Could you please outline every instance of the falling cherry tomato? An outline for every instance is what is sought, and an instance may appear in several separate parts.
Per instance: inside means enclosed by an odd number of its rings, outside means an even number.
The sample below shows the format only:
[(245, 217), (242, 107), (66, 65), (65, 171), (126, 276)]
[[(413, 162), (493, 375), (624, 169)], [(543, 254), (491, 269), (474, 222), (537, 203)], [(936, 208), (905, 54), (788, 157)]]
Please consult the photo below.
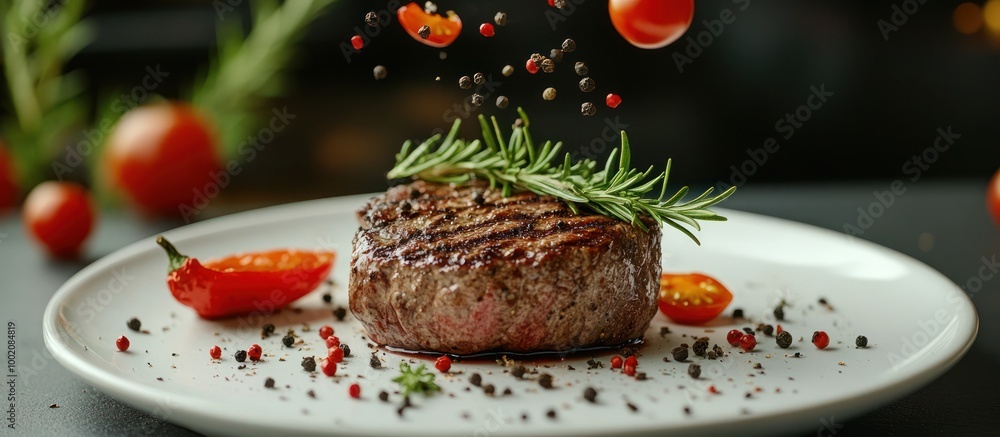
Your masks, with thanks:
[(675, 322), (685, 324), (701, 324), (711, 320), (721, 314), (731, 301), (733, 296), (727, 288), (713, 278), (700, 273), (684, 274), (671, 274), (665, 273), (661, 276), (659, 300), (659, 308), (666, 316)]
[(609, 0), (609, 11), (612, 23), (616, 30), (628, 41), (636, 47), (647, 49), (655, 49), (663, 47), (680, 38), (689, 27), (693, 19), (694, 7), (694, 0)]
[(987, 205), (988, 209), (992, 215), (994, 220), (999, 227), (1000, 225), (1000, 169), (994, 175), (990, 182), (987, 192)]
[[(409, 35), (416, 40), (432, 47), (441, 48), (452, 44), (459, 35), (462, 29), (461, 19), (452, 11), (447, 11), (446, 16), (426, 12), (414, 1), (397, 10), (398, 20)], [(427, 39), (419, 37), (419, 29), (425, 25), (430, 28), (430, 34)]]
[(83, 243), (89, 235), (94, 223), (95, 211), (90, 196), (84, 188), (74, 183), (49, 181), (36, 186), (26, 198), (23, 213), (24, 222), (30, 234), (46, 248), (50, 254), (58, 258), (74, 258), (78, 256)]
[(613, 109), (618, 107), (622, 101), (621, 97), (618, 95), (613, 93), (609, 93), (606, 97), (606, 105)]
[(356, 50), (361, 50), (364, 46), (364, 40), (361, 36), (356, 34), (356, 35), (352, 36), (350, 40), (353, 48)]
[(482, 23), (479, 29), (480, 33), (485, 37), (490, 38), (495, 36), (495, 29), (493, 25), (489, 23)]

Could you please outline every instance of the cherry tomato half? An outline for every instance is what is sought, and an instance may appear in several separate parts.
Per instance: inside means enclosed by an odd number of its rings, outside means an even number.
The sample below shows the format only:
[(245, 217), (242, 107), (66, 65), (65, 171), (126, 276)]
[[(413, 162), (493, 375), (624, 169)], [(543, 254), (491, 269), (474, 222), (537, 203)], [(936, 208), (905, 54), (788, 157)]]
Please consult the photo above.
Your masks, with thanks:
[(612, 23), (616, 30), (628, 41), (637, 47), (647, 49), (655, 49), (663, 47), (679, 39), (690, 26), (693, 18), (694, 8), (694, 0), (609, 0), (609, 11)]
[(672, 274), (664, 273), (661, 277), (660, 285), (659, 308), (672, 321), (683, 324), (701, 324), (709, 321), (721, 314), (731, 301), (733, 296), (727, 288), (713, 278), (700, 273), (684, 274)]
[(1000, 226), (1000, 169), (994, 175), (989, 184), (987, 191), (987, 206), (997, 225)]
[(105, 175), (109, 178), (109, 184), (126, 194), (128, 199), (144, 213), (156, 216), (183, 216), (182, 204), (192, 209), (200, 207), (197, 203), (198, 193), (205, 197), (216, 191), (221, 189), (213, 179), (221, 173), (221, 164), (216, 147), (216, 138), (209, 122), (187, 105), (176, 103), (165, 103), (145, 106), (134, 109), (121, 118), (111, 134), (104, 152)]
[[(425, 12), (423, 8), (414, 2), (412, 2), (399, 9), (397, 13), (399, 22), (411, 37), (420, 42), (430, 46), (440, 48), (448, 46), (457, 39), (462, 29), (461, 19), (452, 11), (447, 11), (446, 16)], [(430, 27), (430, 35), (426, 39), (419, 37), (418, 30), (425, 25)]]
[(74, 258), (78, 256), (83, 243), (89, 235), (93, 226), (95, 214), (92, 201), (87, 191), (76, 183), (48, 181), (38, 185), (30, 192), (25, 201), (23, 215), (25, 225), (29, 233), (47, 249), (49, 253), (58, 258)]
[(10, 211), (17, 203), (19, 195), (19, 188), (18, 188), (13, 158), (6, 149), (4, 143), (0, 140), (0, 214)]

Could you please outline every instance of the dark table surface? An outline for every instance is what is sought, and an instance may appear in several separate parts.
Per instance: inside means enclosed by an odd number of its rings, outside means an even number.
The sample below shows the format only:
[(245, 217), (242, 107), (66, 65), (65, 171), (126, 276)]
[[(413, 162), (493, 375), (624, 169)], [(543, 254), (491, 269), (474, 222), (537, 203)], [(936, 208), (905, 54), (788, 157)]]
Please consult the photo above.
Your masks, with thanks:
[[(16, 323), (17, 356), (21, 375), (17, 385), (16, 431), (4, 426), (5, 435), (194, 435), (192, 431), (164, 422), (109, 397), (76, 379), (49, 356), (42, 340), (41, 325), (43, 309), (59, 286), (89, 261), (70, 263), (50, 261), (26, 238), (17, 213), (0, 218), (0, 317)], [(1000, 428), (1000, 376), (1000, 273), (977, 291), (967, 290), (980, 316), (980, 335), (966, 356), (951, 370), (931, 384), (906, 397), (855, 419), (833, 417), (833, 423), (816, 423), (816, 430), (803, 430), (803, 435), (996, 435)], [(920, 181), (908, 184), (861, 237), (921, 260), (962, 286), (978, 274), (984, 260), (1000, 256), (1000, 232), (985, 211), (986, 178), (966, 181)], [(890, 190), (890, 181), (829, 185), (747, 185), (725, 206), (789, 219), (843, 232), (845, 223), (857, 225), (860, 207), (866, 209), (879, 199), (872, 193)], [(122, 213), (103, 215), (86, 252), (90, 262), (129, 243), (176, 226), (168, 222), (150, 223)]]

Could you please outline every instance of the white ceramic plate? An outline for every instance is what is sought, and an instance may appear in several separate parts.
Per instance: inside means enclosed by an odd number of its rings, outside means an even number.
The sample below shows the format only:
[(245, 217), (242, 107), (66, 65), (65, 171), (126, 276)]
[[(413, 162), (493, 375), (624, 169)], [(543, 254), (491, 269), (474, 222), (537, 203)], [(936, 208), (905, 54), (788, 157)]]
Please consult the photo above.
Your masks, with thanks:
[[(973, 305), (953, 283), (923, 264), (885, 248), (801, 224), (734, 211), (724, 211), (731, 221), (705, 225), (700, 248), (677, 232), (666, 231), (663, 261), (668, 272), (705, 271), (717, 277), (736, 294), (732, 306), (759, 320), (774, 323), (771, 308), (783, 297), (792, 303), (782, 327), (795, 335), (790, 349), (779, 349), (772, 338), (758, 333), (759, 345), (753, 353), (741, 353), (724, 342), (727, 330), (752, 324), (722, 317), (708, 327), (683, 327), (657, 315), (648, 331), (638, 367), (650, 378), (641, 382), (606, 367), (588, 371), (588, 355), (525, 365), (554, 375), (555, 389), (542, 390), (534, 379), (517, 380), (494, 362), (454, 364), (453, 375), (437, 377), (444, 392), (429, 398), (414, 397), (415, 407), (398, 416), (399, 395), (392, 395), (389, 404), (378, 400), (380, 390), (392, 391), (400, 360), (411, 358), (378, 351), (387, 368), (375, 371), (368, 364), (371, 353), (360, 324), (349, 315), (342, 323), (331, 318), (331, 308), (347, 305), (346, 285), (352, 236), (357, 227), (353, 212), (367, 196), (354, 196), (274, 207), (203, 222), (165, 233), (183, 252), (203, 259), (275, 247), (334, 248), (339, 256), (334, 267), (333, 305), (324, 304), (318, 290), (277, 314), (245, 317), (223, 322), (204, 321), (172, 299), (165, 284), (166, 257), (152, 239), (137, 242), (83, 269), (57, 292), (44, 312), (45, 344), (63, 366), (110, 395), (158, 417), (207, 434), (259, 435), (584, 435), (813, 432), (831, 436), (845, 420), (914, 391), (947, 370), (964, 354), (976, 336), (978, 321)], [(328, 323), (353, 352), (333, 378), (303, 371), (299, 362), (304, 355), (326, 355), (316, 330)], [(673, 347), (705, 334), (728, 351), (725, 359), (689, 358), (703, 367), (700, 380), (687, 376), (688, 363), (663, 362)], [(306, 340), (302, 347), (283, 348), (280, 335), (261, 340), (260, 325), (274, 322), (280, 334), (292, 328)], [(264, 346), (265, 360), (240, 370), (232, 354), (256, 342)], [(833, 340), (828, 350), (817, 350), (809, 341), (813, 330), (827, 331)], [(473, 371), (498, 390), (491, 398), (467, 382)], [(125, 333), (132, 341), (129, 353), (116, 352), (113, 339)], [(125, 321), (139, 316), (148, 335), (128, 331)], [(207, 351), (215, 343), (225, 348), (222, 362), (212, 362)], [(355, 381), (363, 387), (361, 400), (348, 398), (348, 386)], [(598, 390), (597, 404), (584, 401), (582, 394), (587, 386)], [(865, 350), (853, 347), (857, 335), (866, 335), (871, 343)], [(276, 389), (263, 388), (267, 377), (275, 378)], [(824, 296), (834, 310), (816, 304)], [(610, 353), (595, 357), (607, 366)], [(661, 337), (663, 325), (673, 332)], [(512, 395), (498, 395), (508, 387)]]

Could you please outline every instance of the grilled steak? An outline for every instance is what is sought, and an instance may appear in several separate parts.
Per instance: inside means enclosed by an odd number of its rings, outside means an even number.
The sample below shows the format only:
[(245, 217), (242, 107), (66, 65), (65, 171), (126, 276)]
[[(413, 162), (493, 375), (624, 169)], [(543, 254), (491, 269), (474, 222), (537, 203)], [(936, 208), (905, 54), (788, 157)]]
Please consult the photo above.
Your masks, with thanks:
[(575, 215), (561, 200), (524, 191), (505, 198), (482, 183), (458, 186), (418, 182), (396, 186), (370, 201), (357, 213), (361, 226), (354, 238), (349, 287), (351, 309), (376, 343), (407, 349), (462, 354), (497, 351), (516, 352), (557, 351), (590, 346), (615, 345), (641, 337), (656, 312), (661, 266), (660, 229), (650, 219), (647, 231), (606, 216), (584, 212)]

